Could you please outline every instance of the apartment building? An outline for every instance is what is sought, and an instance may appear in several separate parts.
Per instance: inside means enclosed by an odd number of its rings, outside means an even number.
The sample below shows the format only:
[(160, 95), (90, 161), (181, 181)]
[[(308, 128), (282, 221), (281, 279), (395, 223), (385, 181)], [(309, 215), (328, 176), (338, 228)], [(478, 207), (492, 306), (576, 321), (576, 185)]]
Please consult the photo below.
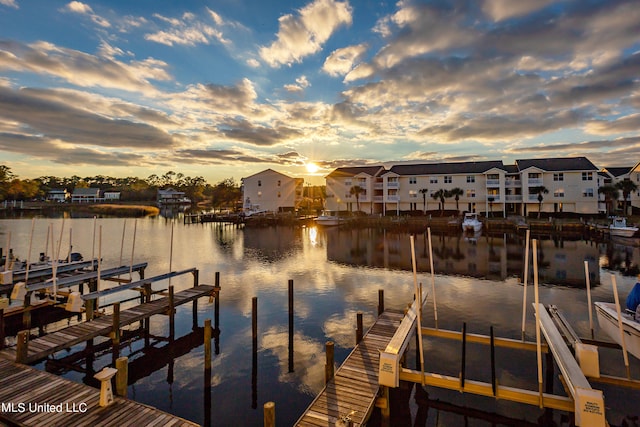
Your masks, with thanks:
[[(381, 165), (373, 166), (338, 168), (326, 177), (327, 193), (327, 210), (357, 210), (377, 214), (399, 214), (406, 211), (457, 210), (499, 215), (513, 214), (527, 215), (533, 212), (568, 212), (590, 214), (598, 213), (598, 168), (585, 157), (568, 158), (530, 159), (517, 160), (514, 165), (505, 165), (500, 161), (410, 164), (396, 164), (387, 169)], [(445, 197), (443, 206), (440, 198), (434, 196), (441, 190), (450, 193), (455, 190), (455, 196)], [(351, 190), (355, 186), (360, 186), (361, 190)]]
[(271, 169), (268, 169), (245, 178), (241, 178), (243, 197), (243, 209), (247, 212), (277, 212), (287, 210), (294, 210), (302, 199), (303, 191), (304, 179), (300, 178), (293, 178)]
[[(623, 181), (631, 181), (638, 187), (635, 191), (630, 193), (627, 202), (628, 210), (630, 214), (632, 210), (640, 210), (640, 162), (631, 167), (606, 167), (602, 169), (601, 174), (603, 182), (603, 185), (615, 185)], [(619, 210), (623, 209), (624, 204), (623, 199), (623, 195), (621, 192), (616, 208)], [(604, 197), (601, 195), (601, 203), (604, 207)]]

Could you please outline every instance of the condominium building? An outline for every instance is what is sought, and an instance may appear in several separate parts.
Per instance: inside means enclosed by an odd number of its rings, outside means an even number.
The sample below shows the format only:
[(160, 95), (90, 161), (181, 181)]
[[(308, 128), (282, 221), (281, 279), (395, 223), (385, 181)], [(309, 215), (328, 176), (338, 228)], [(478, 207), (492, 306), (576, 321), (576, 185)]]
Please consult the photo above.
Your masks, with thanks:
[[(533, 212), (568, 212), (590, 214), (598, 213), (598, 168), (585, 157), (530, 159), (517, 160), (514, 165), (504, 165), (502, 161), (408, 164), (396, 164), (387, 169), (383, 165), (337, 168), (326, 177), (327, 209), (336, 210), (358, 210), (374, 214), (396, 214), (409, 211), (454, 210), (484, 213), (528, 215)], [(443, 205), (439, 194), (447, 194)]]
[[(603, 182), (603, 185), (612, 185), (614, 186), (621, 182), (630, 181), (636, 185), (636, 190), (629, 193), (627, 200), (628, 213), (631, 213), (632, 210), (636, 211), (640, 210), (640, 162), (631, 167), (606, 167), (602, 169), (601, 174)], [(624, 206), (624, 196), (621, 191), (615, 209), (622, 210)], [(601, 199), (601, 203), (604, 204), (604, 198), (602, 195)]]
[(303, 191), (304, 179), (300, 178), (293, 178), (271, 169), (268, 169), (263, 171), (242, 179), (243, 205), (244, 212), (251, 212), (266, 211), (270, 212), (289, 211), (293, 211), (302, 199)]

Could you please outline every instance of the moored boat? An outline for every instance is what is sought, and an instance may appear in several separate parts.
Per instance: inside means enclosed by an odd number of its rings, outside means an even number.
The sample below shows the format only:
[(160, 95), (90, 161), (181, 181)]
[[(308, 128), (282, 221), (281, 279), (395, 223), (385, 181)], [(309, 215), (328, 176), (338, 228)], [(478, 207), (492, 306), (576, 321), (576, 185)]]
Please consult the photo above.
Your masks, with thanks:
[(466, 212), (464, 216), (462, 223), (462, 230), (465, 232), (471, 232), (476, 233), (482, 229), (482, 223), (479, 219), (478, 213)]
[[(615, 304), (603, 302), (594, 302), (599, 325), (617, 344), (622, 345), (618, 322), (618, 316)], [(640, 360), (640, 322), (634, 318), (634, 314), (622, 311), (621, 313), (625, 344), (627, 351), (632, 354)]]
[(324, 210), (315, 220), (316, 224), (326, 226), (335, 226), (340, 224), (345, 221), (345, 217), (339, 216), (338, 212), (328, 210)]
[(639, 228), (632, 226), (627, 226), (625, 217), (615, 217), (612, 222), (609, 226), (609, 231), (611, 236), (626, 237), (632, 237), (638, 232)]

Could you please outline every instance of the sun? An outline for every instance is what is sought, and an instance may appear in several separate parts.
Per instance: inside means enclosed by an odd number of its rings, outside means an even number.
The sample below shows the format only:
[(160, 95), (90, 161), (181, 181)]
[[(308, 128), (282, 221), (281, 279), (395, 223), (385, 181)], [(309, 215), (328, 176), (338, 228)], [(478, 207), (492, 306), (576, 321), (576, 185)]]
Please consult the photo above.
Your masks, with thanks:
[(306, 168), (309, 173), (316, 173), (319, 169), (318, 165), (312, 162), (308, 162), (307, 164), (306, 162)]

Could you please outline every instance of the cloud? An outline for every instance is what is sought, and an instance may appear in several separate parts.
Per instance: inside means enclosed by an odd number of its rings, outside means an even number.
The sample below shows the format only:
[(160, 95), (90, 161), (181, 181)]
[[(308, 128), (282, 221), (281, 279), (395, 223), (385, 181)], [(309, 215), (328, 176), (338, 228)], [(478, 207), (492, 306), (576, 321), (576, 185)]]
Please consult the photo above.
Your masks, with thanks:
[(299, 10), (297, 15), (289, 14), (279, 17), (279, 30), (276, 36), (276, 40), (269, 46), (264, 46), (259, 49), (259, 56), (272, 67), (277, 67), (281, 65), (291, 65), (297, 62), (301, 62), (305, 57), (319, 52), (324, 44), (339, 27), (352, 24), (352, 9), (348, 3), (332, 0), (316, 0)]
[[(226, 40), (222, 31), (204, 22), (197, 20), (195, 15), (190, 13), (184, 13), (181, 18), (168, 18), (156, 13), (152, 16), (160, 21), (169, 25), (168, 29), (146, 34), (144, 37), (147, 40), (162, 44), (169, 46), (178, 45), (194, 46), (198, 44), (209, 44), (214, 40), (223, 44), (228, 44), (229, 40)], [(207, 8), (209, 16), (213, 19), (217, 27), (221, 26), (222, 21), (219, 15)]]
[(140, 61), (132, 61), (128, 63), (118, 61), (109, 56), (114, 48), (106, 49), (109, 53), (104, 56), (97, 56), (71, 49), (61, 47), (45, 42), (36, 42), (29, 45), (10, 41), (0, 41), (0, 70), (30, 72), (60, 78), (72, 84), (83, 87), (104, 87), (136, 92), (142, 92), (151, 95), (156, 94), (157, 90), (149, 83), (150, 79), (168, 81), (171, 77), (166, 70), (168, 65), (162, 61), (150, 58)]
[(296, 79), (296, 84), (288, 84), (283, 87), (289, 92), (300, 93), (304, 91), (304, 89), (305, 89), (311, 85), (306, 76), (302, 75)]
[(104, 18), (94, 13), (94, 12), (90, 6), (84, 3), (77, 1), (72, 1), (66, 5), (66, 10), (70, 12), (88, 16), (93, 22), (102, 27), (107, 28), (111, 27), (110, 22)]
[(482, 6), (482, 11), (495, 21), (499, 21), (503, 20), (528, 14), (541, 9), (555, 1), (553, 0), (520, 0), (516, 1), (506, 0), (485, 0)]
[(19, 6), (15, 0), (0, 0), (0, 5), (1, 5), (14, 8), (19, 10)]
[(322, 69), (323, 71), (332, 76), (345, 75), (352, 71), (357, 62), (365, 55), (368, 46), (365, 42), (361, 44), (338, 49), (331, 53), (324, 63)]
[(303, 135), (299, 130), (286, 126), (277, 124), (269, 127), (250, 122), (244, 119), (228, 119), (226, 122), (221, 124), (219, 128), (223, 135), (231, 139), (244, 142), (258, 146), (271, 146), (283, 143)]

